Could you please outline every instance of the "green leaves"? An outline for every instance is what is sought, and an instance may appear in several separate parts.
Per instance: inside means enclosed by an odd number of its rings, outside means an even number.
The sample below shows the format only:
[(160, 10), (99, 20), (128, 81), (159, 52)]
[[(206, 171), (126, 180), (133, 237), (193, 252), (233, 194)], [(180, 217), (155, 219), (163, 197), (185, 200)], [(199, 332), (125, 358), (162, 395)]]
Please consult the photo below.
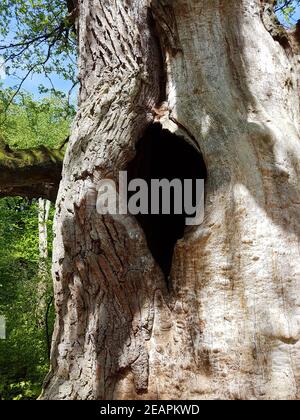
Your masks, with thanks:
[[(38, 204), (36, 200), (28, 200), (20, 198), (6, 198), (0, 200), (0, 315), (5, 315), (7, 326), (7, 340), (0, 340), (0, 399), (20, 400), (25, 399), (36, 399), (41, 392), (41, 385), (49, 367), (48, 356), (48, 346), (45, 329), (40, 327), (41, 319), (38, 319), (37, 308), (40, 302), (41, 296), (38, 292), (40, 282), (39, 271)], [(17, 101), (8, 109), (6, 118), (0, 127), (0, 153), (6, 146), (17, 149), (24, 149), (42, 146), (53, 148), (59, 147), (69, 134), (71, 122), (75, 112), (73, 107), (68, 105), (67, 100), (54, 96), (38, 101), (34, 101), (31, 95), (23, 92)], [(46, 302), (50, 302), (52, 294), (52, 284), (50, 275), (52, 234), (52, 223), (54, 210), (52, 206), (48, 224), (49, 244), (50, 255), (47, 264), (49, 268), (49, 280), (46, 292)], [(11, 90), (0, 90), (0, 115), (6, 107), (11, 95)], [(54, 316), (53, 305), (50, 305), (49, 327), (50, 335), (53, 328)]]
[(295, 22), (294, 16), (298, 7), (299, 7), (300, 1), (296, 0), (276, 0), (274, 3), (275, 11), (279, 17), (283, 17), (286, 23), (290, 26), (291, 26), (295, 25), (296, 21)]
[(0, 54), (4, 59), (8, 75), (21, 77), (21, 81), (16, 84), (16, 91), (20, 88), (25, 79), (32, 73), (44, 74), (47, 78), (51, 79), (51, 74), (55, 73), (61, 76), (66, 80), (70, 80), (73, 84), (77, 84), (76, 69), (76, 54), (77, 48), (75, 34), (71, 29), (72, 25), (68, 18), (68, 11), (65, 2), (60, 0), (2, 0), (0, 6)]
[[(0, 200), (0, 314), (5, 315), (7, 326), (7, 340), (0, 340), (0, 399), (36, 399), (40, 392), (43, 379), (48, 369), (48, 350), (44, 329), (37, 328), (38, 322), (36, 309), (39, 303), (39, 298), (37, 292), (39, 282), (38, 273), (39, 256), (37, 231), (38, 227), (37, 210), (37, 202), (16, 198), (7, 198)], [(50, 273), (49, 275), (49, 286), (47, 292), (47, 297), (52, 295)], [(50, 328), (52, 331), (54, 314), (52, 307)], [(52, 232), (52, 216), (48, 224), (49, 233)], [(53, 238), (49, 237), (49, 245)], [(50, 268), (51, 256), (48, 262)], [(53, 217), (53, 208), (51, 212)]]
[[(3, 118), (0, 128), (3, 140), (13, 148), (24, 149), (36, 147), (43, 145), (49, 148), (56, 148), (66, 139), (69, 134), (71, 123), (75, 114), (75, 109), (65, 99), (61, 99), (53, 95), (39, 101), (34, 101), (31, 95), (26, 93), (22, 93), (18, 101), (9, 107), (5, 119)], [(11, 95), (11, 90), (0, 91), (0, 115), (4, 113)]]

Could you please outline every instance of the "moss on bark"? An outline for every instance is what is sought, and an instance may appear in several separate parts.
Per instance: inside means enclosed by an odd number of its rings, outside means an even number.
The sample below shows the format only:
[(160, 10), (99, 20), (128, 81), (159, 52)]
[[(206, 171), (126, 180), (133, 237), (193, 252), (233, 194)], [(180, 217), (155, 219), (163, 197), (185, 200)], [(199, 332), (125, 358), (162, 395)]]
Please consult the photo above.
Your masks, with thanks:
[(56, 197), (61, 175), (64, 152), (62, 149), (58, 149), (50, 150), (43, 146), (36, 148), (24, 150), (11, 150), (0, 137), (0, 197), (7, 196), (26, 196), (30, 198), (37, 197), (42, 197), (54, 201)]

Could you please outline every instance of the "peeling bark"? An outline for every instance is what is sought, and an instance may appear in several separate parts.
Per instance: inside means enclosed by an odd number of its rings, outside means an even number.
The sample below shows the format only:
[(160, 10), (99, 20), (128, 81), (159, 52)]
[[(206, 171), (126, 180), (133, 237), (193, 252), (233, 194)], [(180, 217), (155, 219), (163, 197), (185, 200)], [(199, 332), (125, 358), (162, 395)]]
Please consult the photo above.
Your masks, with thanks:
[[(54, 263), (53, 269), (57, 316), (51, 356), (51, 370), (45, 383), (42, 399), (299, 399), (300, 369), (299, 253), (300, 157), (299, 126), (299, 64), (293, 50), (289, 52), (268, 32), (263, 18), (265, 3), (259, 0), (164, 0), (151, 2), (144, 0), (108, 1), (82, 0), (79, 4), (80, 106), (67, 154), (58, 199)], [(135, 146), (145, 130), (153, 121), (159, 121), (164, 128), (181, 136), (201, 151), (208, 171), (206, 192), (205, 221), (201, 226), (188, 229), (176, 246), (168, 291), (162, 272), (149, 251), (143, 230), (133, 216), (100, 216), (95, 209), (98, 184), (104, 178), (118, 179), (118, 173), (134, 158)]]

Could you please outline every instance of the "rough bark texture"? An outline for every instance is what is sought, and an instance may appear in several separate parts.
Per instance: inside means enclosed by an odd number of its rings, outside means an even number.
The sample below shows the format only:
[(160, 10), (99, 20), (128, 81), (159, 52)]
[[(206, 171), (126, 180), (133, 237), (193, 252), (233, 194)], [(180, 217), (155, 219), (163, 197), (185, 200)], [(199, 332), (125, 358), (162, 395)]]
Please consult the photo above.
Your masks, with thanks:
[(61, 150), (50, 150), (44, 147), (37, 148), (29, 150), (12, 150), (0, 140), (0, 197), (15, 196), (19, 196), (31, 198), (38, 198), (42, 197), (51, 201), (55, 201), (57, 196), (58, 189), (61, 178), (62, 164), (64, 152)]
[[(300, 382), (299, 217), (300, 196), (299, 87), (299, 64), (291, 34), (284, 45), (273, 38), (268, 24), (269, 2), (254, 0), (125, 0), (105, 1), (81, 0), (79, 4), (80, 106), (64, 166), (63, 178), (58, 199), (54, 264), (54, 277), (57, 317), (51, 357), (52, 369), (45, 383), (43, 399), (121, 399), (125, 398), (208, 399), (298, 399)], [(176, 246), (169, 290), (159, 268), (149, 252), (143, 231), (132, 216), (99, 216), (95, 208), (97, 188), (102, 178), (118, 179), (118, 173), (133, 158), (135, 145), (145, 129), (154, 119), (159, 120), (163, 126), (183, 136), (201, 150), (208, 170), (206, 194), (205, 222), (200, 226), (187, 230), (184, 238)]]

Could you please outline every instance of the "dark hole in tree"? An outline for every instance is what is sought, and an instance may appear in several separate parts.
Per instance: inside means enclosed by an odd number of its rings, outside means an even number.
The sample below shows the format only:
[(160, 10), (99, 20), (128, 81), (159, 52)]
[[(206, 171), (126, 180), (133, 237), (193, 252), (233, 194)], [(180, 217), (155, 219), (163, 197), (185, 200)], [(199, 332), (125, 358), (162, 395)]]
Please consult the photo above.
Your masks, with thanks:
[[(143, 179), (150, 185), (152, 179), (167, 179), (170, 181), (174, 179), (193, 179), (193, 200), (196, 205), (196, 179), (207, 179), (207, 173), (204, 161), (202, 156), (194, 147), (190, 145), (182, 138), (162, 128), (161, 124), (156, 123), (151, 125), (137, 144), (137, 152), (136, 156), (127, 168), (128, 172), (128, 182), (135, 178), (139, 178)], [(191, 217), (184, 213), (179, 215), (174, 213), (174, 206), (171, 206), (171, 214), (146, 215), (140, 214), (136, 216), (145, 233), (150, 251), (165, 275), (167, 279), (171, 269), (174, 248), (178, 239), (182, 238), (184, 234), (186, 217)], [(150, 188), (149, 189), (149, 203), (151, 203)], [(128, 198), (129, 198), (135, 193), (131, 193)]]

